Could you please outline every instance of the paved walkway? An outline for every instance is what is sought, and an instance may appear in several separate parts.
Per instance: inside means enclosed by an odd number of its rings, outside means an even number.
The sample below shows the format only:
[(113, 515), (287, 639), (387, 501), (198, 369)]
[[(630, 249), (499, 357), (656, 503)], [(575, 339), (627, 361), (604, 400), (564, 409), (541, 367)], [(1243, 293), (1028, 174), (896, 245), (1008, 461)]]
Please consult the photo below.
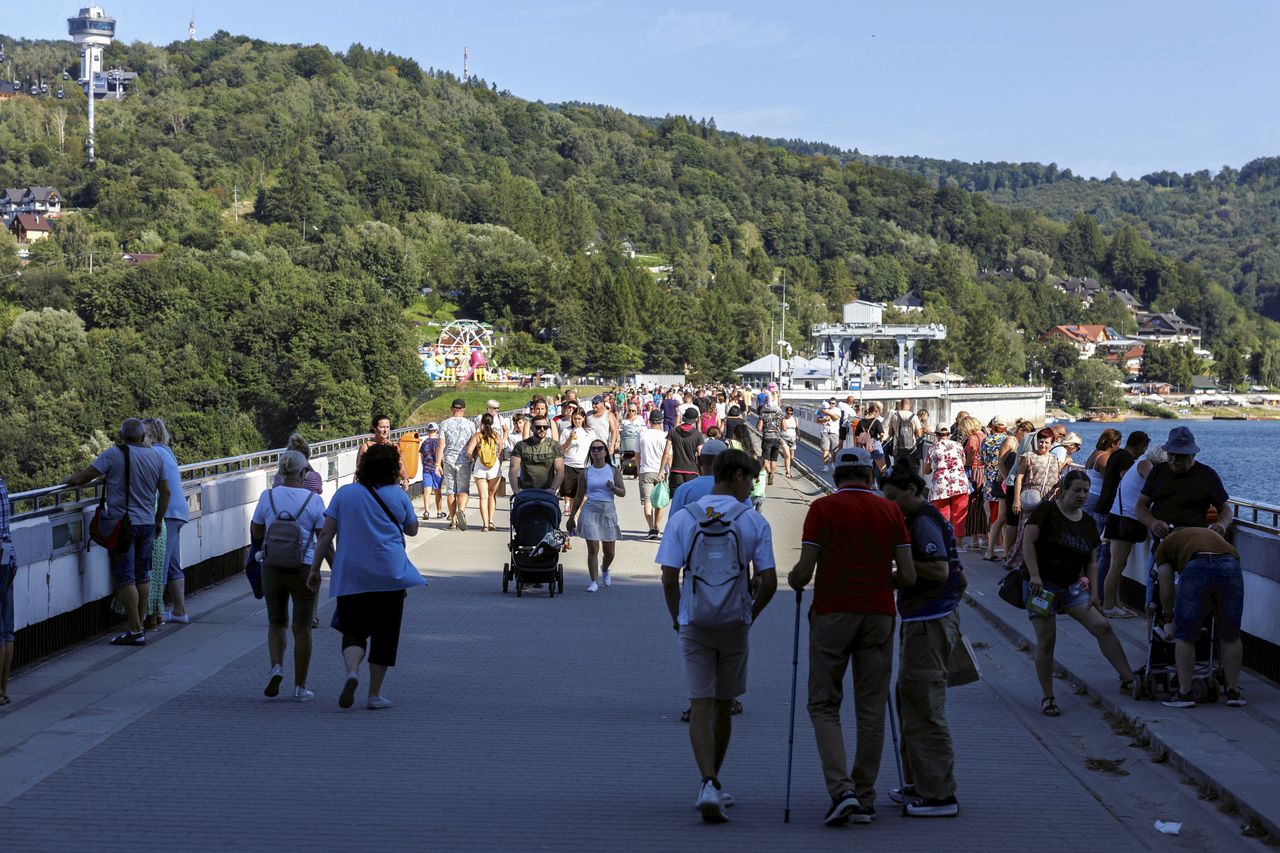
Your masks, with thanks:
[[(962, 812), (955, 820), (914, 821), (901, 818), (886, 796), (896, 777), (888, 740), (880, 779), (879, 818), (873, 825), (831, 830), (820, 825), (827, 801), (803, 700), (803, 645), (791, 824), (782, 824), (795, 599), (783, 590), (754, 629), (749, 688), (722, 778), (738, 800), (727, 826), (704, 825), (692, 807), (698, 779), (679, 714), (686, 705), (679, 659), (652, 561), (657, 545), (637, 538), (644, 530), (633, 482), (620, 513), (624, 532), (613, 588), (586, 594), (585, 547), (579, 542), (566, 559), (566, 596), (504, 596), (498, 590), (507, 534), (423, 529), (410, 552), (431, 583), (408, 598), (400, 660), (383, 691), (397, 706), (383, 713), (335, 707), (343, 674), (335, 631), (318, 630), (311, 682), (318, 701), (302, 705), (261, 697), (267, 666), (263, 610), (238, 579), (191, 598), (195, 623), (167, 628), (144, 650), (120, 650), (98, 641), (22, 673), (12, 687), (19, 701), (0, 717), (0, 817), (5, 849), (133, 850), (147, 846), (231, 849), (689, 850), (708, 845), (725, 850), (964, 850), (1260, 849), (1207, 819), (1190, 823), (1179, 840), (1152, 831), (1150, 820), (1192, 808), (1195, 793), (1175, 792), (1153, 807), (1172, 812), (1128, 815), (1121, 795), (1099, 794), (1099, 777), (1080, 766), (1085, 747), (1048, 739), (1027, 695), (1011, 692), (1027, 682), (1030, 665), (969, 607), (963, 616), (966, 633), (981, 647), (988, 678), (949, 693), (949, 713), (956, 736)], [(784, 570), (796, 559), (801, 521), (816, 487), (778, 479), (765, 508)], [(1112, 737), (1085, 702), (1068, 696), (1063, 705), (1079, 745)], [(320, 618), (326, 625), (333, 606), (326, 600)]]

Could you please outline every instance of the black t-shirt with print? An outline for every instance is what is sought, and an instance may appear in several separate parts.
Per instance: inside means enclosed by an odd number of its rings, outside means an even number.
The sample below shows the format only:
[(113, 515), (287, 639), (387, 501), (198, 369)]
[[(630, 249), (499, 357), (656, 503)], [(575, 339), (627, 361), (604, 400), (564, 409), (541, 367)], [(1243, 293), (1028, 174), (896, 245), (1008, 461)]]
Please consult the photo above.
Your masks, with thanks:
[(1079, 520), (1072, 521), (1064, 515), (1054, 500), (1043, 502), (1034, 509), (1028, 523), (1040, 528), (1035, 548), (1041, 580), (1046, 584), (1063, 587), (1070, 586), (1086, 573), (1092, 553), (1101, 543), (1095, 520), (1083, 512)]
[(1227, 501), (1228, 495), (1219, 476), (1213, 469), (1196, 461), (1186, 473), (1176, 474), (1165, 461), (1152, 467), (1141, 492), (1150, 499), (1150, 510), (1156, 518), (1177, 526), (1206, 526), (1206, 514), (1209, 508), (1219, 506)]

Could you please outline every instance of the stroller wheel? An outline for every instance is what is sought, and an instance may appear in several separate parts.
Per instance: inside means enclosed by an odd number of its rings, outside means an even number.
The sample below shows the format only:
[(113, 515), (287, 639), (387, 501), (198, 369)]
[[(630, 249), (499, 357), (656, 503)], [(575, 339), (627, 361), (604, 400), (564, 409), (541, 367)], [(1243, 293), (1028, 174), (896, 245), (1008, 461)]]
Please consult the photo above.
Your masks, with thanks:
[(1130, 687), (1130, 692), (1133, 699), (1138, 700), (1144, 699), (1146, 694), (1145, 687), (1145, 679), (1136, 674)]
[(563, 564), (557, 566), (556, 575), (556, 583), (558, 587), (558, 591), (563, 594), (565, 590)]
[(1209, 678), (1211, 679), (1206, 679), (1207, 689), (1207, 697), (1206, 701), (1209, 703), (1216, 703), (1220, 695), (1219, 685), (1215, 679)]
[(504, 594), (508, 592), (510, 577), (510, 568), (509, 564), (504, 564), (502, 578), (502, 591)]
[(522, 597), (523, 591), (523, 584), (517, 581), (516, 584), (516, 593), (517, 597)]
[(1197, 677), (1192, 679), (1191, 688), (1191, 693), (1194, 701), (1198, 704), (1203, 704), (1209, 702), (1210, 689), (1207, 680), (1201, 677)]

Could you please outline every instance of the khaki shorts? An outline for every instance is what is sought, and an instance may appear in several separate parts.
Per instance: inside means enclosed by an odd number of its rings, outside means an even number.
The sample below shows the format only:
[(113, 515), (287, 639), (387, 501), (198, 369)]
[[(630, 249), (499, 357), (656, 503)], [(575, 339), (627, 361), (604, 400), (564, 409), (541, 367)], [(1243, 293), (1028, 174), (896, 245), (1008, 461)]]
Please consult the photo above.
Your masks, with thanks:
[(660, 473), (642, 473), (638, 477), (640, 498), (642, 506), (647, 506), (649, 502), (649, 497), (653, 489), (661, 480)]
[(731, 700), (746, 693), (749, 626), (709, 629), (684, 625), (678, 630), (689, 688), (689, 699), (704, 699)]
[(468, 460), (464, 459), (460, 464), (454, 464), (444, 460), (441, 466), (441, 490), (444, 495), (465, 494), (470, 492), (471, 466)]

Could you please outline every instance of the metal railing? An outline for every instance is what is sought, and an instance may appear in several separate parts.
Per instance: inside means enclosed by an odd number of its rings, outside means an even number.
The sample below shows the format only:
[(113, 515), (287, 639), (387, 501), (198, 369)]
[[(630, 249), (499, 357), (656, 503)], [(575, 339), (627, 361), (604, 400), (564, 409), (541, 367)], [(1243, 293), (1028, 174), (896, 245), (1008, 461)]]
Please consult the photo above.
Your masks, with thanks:
[(1280, 533), (1280, 506), (1243, 499), (1232, 498), (1229, 503), (1233, 506), (1234, 518), (1234, 524), (1255, 530), (1272, 533)]
[[(91, 505), (101, 499), (101, 481), (82, 486), (59, 485), (10, 494), (11, 517), (13, 521), (29, 518), (63, 513)], [(207, 479), (232, 473), (273, 468), (278, 464), (280, 456), (288, 448), (279, 448), (231, 457), (227, 457), (178, 466), (183, 483), (197, 483)], [(310, 445), (312, 458), (324, 457), (355, 449), (370, 438), (368, 434), (347, 437), (317, 442)], [(390, 435), (394, 439), (405, 433), (420, 431), (422, 426), (412, 426), (392, 430)]]

